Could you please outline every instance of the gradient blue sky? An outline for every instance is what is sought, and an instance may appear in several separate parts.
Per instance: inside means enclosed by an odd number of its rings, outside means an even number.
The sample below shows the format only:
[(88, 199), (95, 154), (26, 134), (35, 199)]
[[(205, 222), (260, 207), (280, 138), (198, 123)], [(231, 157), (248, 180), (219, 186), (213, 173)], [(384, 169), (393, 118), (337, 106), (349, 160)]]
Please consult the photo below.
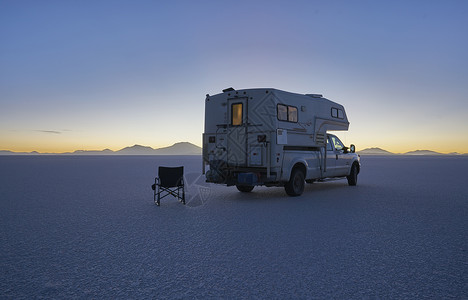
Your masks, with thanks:
[(229, 86), (236, 88), (271, 87), (299, 93), (318, 93), (345, 106), (351, 124), (348, 132), (339, 134), (346, 144), (353, 143), (360, 149), (376, 146), (395, 152), (403, 152), (418, 149), (430, 149), (442, 152), (468, 152), (468, 1), (23, 1), (0, 1), (0, 148), (18, 151), (69, 151), (79, 149), (118, 149), (134, 144), (161, 147), (180, 141), (188, 141), (200, 146), (203, 129), (205, 93), (214, 94)]

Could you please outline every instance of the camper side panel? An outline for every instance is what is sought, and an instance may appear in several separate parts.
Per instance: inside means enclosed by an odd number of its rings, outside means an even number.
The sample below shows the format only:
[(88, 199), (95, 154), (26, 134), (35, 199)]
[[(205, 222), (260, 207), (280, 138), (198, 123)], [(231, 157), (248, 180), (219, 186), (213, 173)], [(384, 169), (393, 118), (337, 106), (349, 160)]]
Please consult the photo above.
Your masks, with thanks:
[[(282, 143), (291, 146), (316, 147), (323, 147), (325, 143), (326, 130), (347, 130), (349, 124), (342, 106), (327, 99), (296, 94), (280, 91), (274, 91), (277, 101), (278, 121), (278, 128), (284, 131), (286, 138), (282, 139)], [(287, 108), (288, 113), (287, 117), (278, 110), (282, 108), (283, 112)], [(331, 114), (337, 111), (336, 118)]]

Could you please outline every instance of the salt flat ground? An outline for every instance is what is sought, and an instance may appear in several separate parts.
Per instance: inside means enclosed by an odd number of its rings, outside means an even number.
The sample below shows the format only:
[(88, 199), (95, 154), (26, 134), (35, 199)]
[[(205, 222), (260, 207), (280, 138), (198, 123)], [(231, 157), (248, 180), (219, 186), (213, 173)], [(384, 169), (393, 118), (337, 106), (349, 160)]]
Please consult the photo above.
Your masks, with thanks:
[[(345, 180), (307, 185), (303, 196), (287, 197), (282, 188), (257, 187), (251, 194), (240, 193), (235, 188), (205, 184), (200, 176), (202, 159), (197, 156), (2, 156), (0, 162), (0, 298), (282, 298), (399, 298), (468, 298), (468, 264), (467, 246), (468, 212), (468, 157), (411, 157), (405, 156), (363, 157), (358, 186), (350, 188)], [(151, 185), (158, 165), (184, 165), (188, 187), (188, 203), (185, 207), (174, 199), (163, 199), (161, 207), (153, 205)]]

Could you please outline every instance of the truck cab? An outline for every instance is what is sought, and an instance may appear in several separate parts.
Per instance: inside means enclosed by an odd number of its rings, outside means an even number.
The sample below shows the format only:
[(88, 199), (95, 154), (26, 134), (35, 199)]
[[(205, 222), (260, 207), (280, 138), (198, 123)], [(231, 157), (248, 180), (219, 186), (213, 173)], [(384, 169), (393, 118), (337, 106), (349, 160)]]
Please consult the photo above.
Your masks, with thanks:
[(355, 162), (360, 165), (360, 159), (358, 155), (354, 151), (354, 150), (344, 146), (344, 145), (337, 136), (328, 133), (327, 138), (327, 167), (330, 171), (330, 175), (334, 177), (341, 177), (349, 175), (351, 166)]

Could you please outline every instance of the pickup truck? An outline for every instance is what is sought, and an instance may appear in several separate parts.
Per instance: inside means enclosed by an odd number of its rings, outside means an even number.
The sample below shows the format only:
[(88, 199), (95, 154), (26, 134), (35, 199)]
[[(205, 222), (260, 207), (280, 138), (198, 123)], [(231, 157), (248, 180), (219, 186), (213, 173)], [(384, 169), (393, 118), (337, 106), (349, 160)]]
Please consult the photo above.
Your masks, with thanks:
[(345, 147), (338, 137), (327, 131), (348, 130), (349, 124), (344, 107), (317, 94), (296, 94), (275, 89), (263, 88), (239, 90), (230, 88), (217, 95), (207, 95), (205, 102), (205, 131), (203, 135), (203, 172), (206, 177), (205, 181), (230, 186), (235, 185), (240, 192), (251, 192), (256, 185), (273, 186), (283, 186), (288, 195), (297, 196), (303, 193), (305, 182), (321, 181), (332, 178), (347, 178), (349, 185), (356, 185), (361, 166), (359, 156), (355, 152), (355, 146)]

